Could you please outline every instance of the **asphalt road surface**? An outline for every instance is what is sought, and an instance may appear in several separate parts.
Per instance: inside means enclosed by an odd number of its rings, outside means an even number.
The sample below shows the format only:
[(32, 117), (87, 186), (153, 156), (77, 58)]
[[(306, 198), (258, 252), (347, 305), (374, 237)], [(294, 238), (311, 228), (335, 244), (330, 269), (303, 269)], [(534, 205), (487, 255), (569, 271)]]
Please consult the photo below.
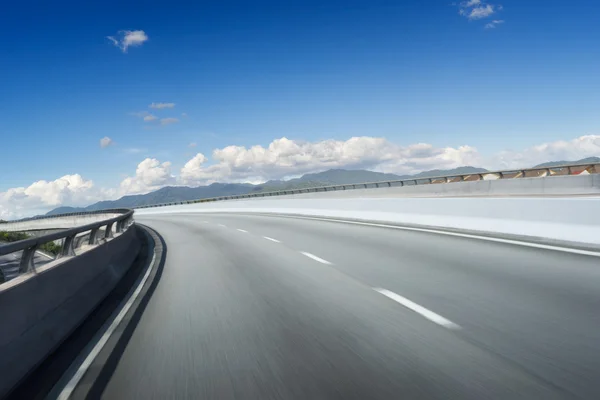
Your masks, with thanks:
[(436, 234), (285, 217), (211, 214), (140, 215), (135, 219), (154, 228), (164, 237), (168, 250), (162, 277), (104, 391), (103, 399), (535, 399), (600, 399), (600, 258), (595, 257)]
[[(19, 275), (19, 267), (21, 259), (22, 251), (17, 252), (4, 255), (0, 255), (0, 270), (3, 276), (6, 281), (13, 279)], [(34, 256), (34, 262), (37, 268), (45, 264), (54, 260), (54, 258), (40, 252), (36, 252)], [(0, 283), (2, 280), (0, 278)]]

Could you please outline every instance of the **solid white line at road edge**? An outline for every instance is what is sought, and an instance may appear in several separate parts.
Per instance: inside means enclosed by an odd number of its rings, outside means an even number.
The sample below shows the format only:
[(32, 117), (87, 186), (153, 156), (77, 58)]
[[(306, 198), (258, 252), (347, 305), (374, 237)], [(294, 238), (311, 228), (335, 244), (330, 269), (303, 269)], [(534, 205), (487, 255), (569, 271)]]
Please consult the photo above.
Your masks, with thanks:
[(263, 237), (265, 239), (276, 243), (280, 243), (282, 242), (278, 240), (270, 237), (264, 236)]
[(327, 265), (332, 265), (332, 263), (319, 257), (307, 252), (303, 252), (301, 251), (300, 253), (314, 260)]
[(358, 225), (380, 227), (401, 230), (423, 232), (451, 236), (501, 243), (541, 249), (557, 251), (596, 257), (600, 257), (600, 252), (576, 249), (558, 246), (539, 244), (531, 242), (497, 238), (472, 234), (445, 231), (429, 228), (422, 228), (392, 225), (381, 223), (376, 223), (353, 221), (341, 219), (331, 218), (289, 215), (284, 215), (283, 218), (290, 218), (311, 220), (335, 222)]
[(153, 269), (156, 257), (156, 253), (154, 253), (150, 264), (143, 278), (132, 295), (116, 317), (85, 359), (73, 376), (65, 386), (56, 400), (68, 400), (76, 387), (93, 362), (124, 318), (141, 292)]
[(245, 233), (248, 233), (248, 231), (241, 229), (238, 228), (237, 231)]
[(460, 326), (445, 318), (413, 302), (395, 293), (385, 289), (379, 288), (373, 288), (374, 290), (387, 297), (397, 302), (407, 308), (421, 315), (427, 319), (448, 329), (457, 330), (461, 329)]

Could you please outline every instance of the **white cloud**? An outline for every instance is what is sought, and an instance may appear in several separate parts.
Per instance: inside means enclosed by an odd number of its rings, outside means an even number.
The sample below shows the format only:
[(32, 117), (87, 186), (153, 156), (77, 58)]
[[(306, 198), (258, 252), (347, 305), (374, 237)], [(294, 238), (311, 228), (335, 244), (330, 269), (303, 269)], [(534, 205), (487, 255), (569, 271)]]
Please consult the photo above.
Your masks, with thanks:
[(181, 114), (182, 117), (187, 117), (188, 115), (188, 114), (184, 112), (182, 113)]
[(467, 18), (472, 20), (476, 20), (489, 17), (490, 15), (494, 14), (494, 6), (488, 4), (486, 5), (473, 8), (467, 15)]
[(520, 151), (502, 151), (494, 155), (491, 159), (489, 163), (494, 169), (518, 168), (531, 167), (535, 165), (550, 161), (572, 161), (588, 157), (600, 156), (600, 135), (586, 135), (567, 141), (558, 141), (539, 145)]
[(116, 36), (110, 36), (106, 37), (117, 47), (120, 48), (123, 53), (127, 53), (128, 47), (135, 47), (140, 46), (149, 39), (145, 32), (142, 30), (137, 30), (133, 31), (127, 30), (120, 30)]
[(105, 148), (114, 144), (114, 142), (111, 138), (107, 137), (103, 137), (105, 138), (100, 139), (100, 146), (101, 148)]
[(175, 118), (162, 118), (160, 121), (161, 125), (167, 125), (179, 122), (179, 119)]
[[(503, 5), (497, 5), (489, 4), (481, 0), (468, 0), (462, 2), (458, 4), (459, 10), (459, 14), (465, 17), (470, 20), (478, 20), (482, 19), (487, 18), (499, 11), (503, 10)], [(496, 20), (486, 25), (486, 29), (494, 28), (497, 25), (505, 21)]]
[(97, 201), (105, 199), (114, 194), (114, 191), (100, 189), (96, 188), (91, 180), (86, 180), (79, 174), (66, 175), (53, 181), (49, 181), (41, 180), (33, 183), (27, 187), (20, 187), (8, 189), (6, 192), (0, 192), (0, 217), (18, 218), (47, 212), (52, 208), (62, 205), (80, 206), (90, 204)]
[(149, 108), (156, 109), (164, 109), (168, 108), (170, 109), (175, 107), (175, 103), (154, 103), (154, 102), (149, 105)]
[(493, 21), (485, 25), (485, 28), (488, 29), (493, 29), (497, 27), (499, 25), (504, 23), (504, 20), (493, 20)]
[(147, 122), (153, 121), (157, 119), (157, 117), (151, 114), (144, 116), (143, 119), (146, 123)]
[(164, 186), (171, 185), (176, 183), (176, 179), (171, 173), (171, 162), (165, 162), (161, 163), (159, 160), (152, 158), (147, 158), (139, 163), (136, 170), (135, 176), (126, 178), (121, 182), (119, 191), (121, 195), (130, 194), (145, 193), (159, 189)]
[(197, 143), (193, 142), (188, 145), (189, 148), (193, 148), (197, 146)]
[(363, 168), (389, 172), (406, 173), (415, 173), (425, 169), (440, 168), (449, 168), (476, 163), (480, 160), (476, 150), (468, 146), (453, 148), (436, 148), (427, 144), (417, 144), (405, 147), (394, 144), (383, 138), (365, 137), (355, 137), (345, 141), (329, 140), (311, 143), (291, 140), (284, 138), (274, 140), (268, 147), (256, 146), (249, 148), (238, 146), (231, 146), (214, 150), (212, 156), (215, 163), (207, 166), (208, 158), (200, 152), (181, 169), (180, 179), (183, 184), (200, 184), (226, 180), (238, 182), (243, 181), (263, 181), (333, 168)]

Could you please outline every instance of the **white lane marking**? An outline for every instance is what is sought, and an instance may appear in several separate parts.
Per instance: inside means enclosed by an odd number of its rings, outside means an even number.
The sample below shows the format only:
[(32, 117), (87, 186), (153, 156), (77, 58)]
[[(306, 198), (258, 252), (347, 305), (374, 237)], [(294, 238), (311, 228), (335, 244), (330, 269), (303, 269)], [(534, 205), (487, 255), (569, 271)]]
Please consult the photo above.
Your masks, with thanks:
[(280, 243), (282, 242), (278, 240), (270, 237), (264, 236), (263, 237), (265, 239), (276, 243)]
[(303, 252), (301, 251), (300, 253), (314, 260), (327, 265), (332, 265), (332, 263), (319, 257), (307, 252)]
[(102, 336), (85, 359), (76, 372), (63, 389), (57, 398), (57, 400), (68, 400), (80, 381), (91, 365), (94, 360), (98, 355), (112, 335), (122, 321), (141, 292), (152, 271), (156, 257), (156, 253), (154, 253), (150, 264), (144, 276), (136, 289), (127, 302)]
[(222, 224), (217, 224), (222, 227), (226, 227), (226, 225)]
[(358, 225), (379, 227), (410, 231), (433, 233), (442, 235), (460, 237), (466, 238), (521, 246), (526, 247), (537, 248), (589, 256), (600, 257), (600, 252), (569, 248), (557, 246), (547, 245), (508, 239), (504, 239), (484, 236), (480, 236), (471, 234), (443, 231), (434, 229), (424, 228), (408, 227), (393, 225), (389, 225), (381, 223), (372, 223), (352, 221), (328, 218), (306, 217), (300, 216), (284, 216), (290, 218), (336, 222)]
[(237, 229), (239, 232), (248, 233), (248, 231), (246, 230), (241, 229)]
[(53, 257), (45, 253), (40, 251), (36, 251), (36, 253), (51, 260), (55, 260), (55, 257)]
[(457, 330), (461, 329), (460, 326), (445, 318), (439, 315), (434, 312), (427, 309), (395, 293), (385, 289), (379, 288), (373, 288), (374, 290), (387, 297), (397, 302), (407, 308), (421, 315), (427, 319), (448, 329)]

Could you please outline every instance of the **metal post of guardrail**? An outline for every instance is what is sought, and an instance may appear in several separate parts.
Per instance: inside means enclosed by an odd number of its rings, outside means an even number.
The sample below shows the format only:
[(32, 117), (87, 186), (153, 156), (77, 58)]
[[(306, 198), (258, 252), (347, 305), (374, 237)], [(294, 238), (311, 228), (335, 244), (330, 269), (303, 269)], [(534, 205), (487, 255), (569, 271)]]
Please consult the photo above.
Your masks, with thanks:
[(106, 228), (104, 238), (106, 239), (111, 238), (113, 237), (112, 230), (113, 224), (112, 222), (108, 224), (107, 223), (105, 230)]
[(96, 244), (96, 239), (99, 228), (96, 228), (91, 230), (88, 243), (89, 245), (93, 245)]
[(38, 248), (38, 244), (36, 244), (23, 250), (19, 267), (19, 273), (35, 272), (34, 256)]
[(69, 235), (71, 236), (67, 236), (64, 240), (62, 249), (60, 255), (62, 257), (70, 256), (74, 256), (75, 255), (74, 248), (74, 240), (76, 235)]

